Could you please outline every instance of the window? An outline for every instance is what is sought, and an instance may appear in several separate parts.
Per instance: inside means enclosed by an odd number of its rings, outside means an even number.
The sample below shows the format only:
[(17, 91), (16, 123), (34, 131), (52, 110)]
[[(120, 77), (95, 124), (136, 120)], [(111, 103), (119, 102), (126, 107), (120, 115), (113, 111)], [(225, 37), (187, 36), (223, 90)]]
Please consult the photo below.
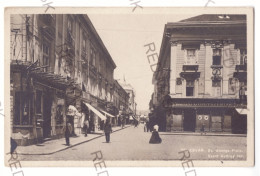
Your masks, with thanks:
[(181, 78), (177, 78), (176, 81), (176, 85), (182, 85), (182, 81)]
[(247, 50), (245, 49), (240, 49), (240, 65), (243, 65), (247, 63)]
[(229, 78), (229, 85), (228, 83), (229, 87), (229, 92), (227, 93), (231, 94), (234, 94), (236, 91), (236, 82), (234, 78)]
[(90, 53), (91, 51), (90, 56), (91, 57), (90, 60), (91, 65), (95, 66), (96, 59), (96, 55), (95, 51), (93, 47), (91, 47), (91, 50)]
[(86, 62), (87, 58), (86, 59), (87, 55), (86, 44), (86, 38), (83, 34), (82, 43), (82, 49), (81, 47), (82, 51), (82, 60), (85, 60)]
[(25, 92), (16, 92), (15, 95), (14, 118), (14, 124), (17, 125), (29, 125), (30, 123), (29, 112), (30, 110), (29, 105), (28, 96), (26, 96)]
[(41, 106), (42, 102), (42, 92), (38, 90), (36, 92), (36, 100), (35, 104), (36, 114), (41, 114), (42, 112)]
[(85, 55), (86, 52), (86, 39), (87, 38), (83, 37), (82, 44), (82, 50)]
[(67, 33), (67, 37), (68, 43), (70, 46), (74, 46), (73, 31), (73, 24), (71, 19), (69, 17), (67, 22), (68, 22), (67, 26), (68, 24)]
[(187, 57), (186, 55), (187, 61), (186, 63), (189, 65), (190, 65), (196, 64), (196, 50), (194, 49), (189, 49), (185, 50), (187, 51)]
[[(49, 66), (50, 58), (50, 46), (49, 48), (50, 44), (46, 42), (44, 42), (42, 47), (43, 55), (43, 61), (42, 65), (45, 66)], [(45, 67), (44, 71), (47, 71), (47, 67)]]
[(221, 80), (217, 80), (219, 79), (215, 80), (212, 80), (212, 93), (214, 97), (217, 97), (221, 95)]
[(186, 84), (186, 96), (194, 96), (194, 81), (187, 81)]
[(68, 19), (68, 30), (71, 34), (72, 32), (72, 21), (69, 17)]
[(221, 65), (221, 49), (213, 49), (213, 65)]
[(56, 112), (56, 124), (62, 124), (63, 122), (63, 107), (65, 106), (61, 105), (57, 105)]
[(220, 80), (213, 80), (212, 83), (212, 87), (220, 87), (221, 85), (220, 84)]

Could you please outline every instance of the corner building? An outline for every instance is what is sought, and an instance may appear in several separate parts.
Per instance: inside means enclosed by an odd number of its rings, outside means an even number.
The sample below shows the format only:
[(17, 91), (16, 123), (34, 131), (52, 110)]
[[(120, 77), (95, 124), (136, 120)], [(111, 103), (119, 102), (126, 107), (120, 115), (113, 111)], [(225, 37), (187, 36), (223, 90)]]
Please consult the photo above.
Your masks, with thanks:
[(199, 132), (204, 124), (206, 132), (247, 133), (247, 98), (246, 94), (247, 80), (247, 46), (246, 41), (247, 37), (246, 33), (246, 15), (201, 15), (178, 22), (172, 23), (167, 23), (165, 26), (157, 68), (153, 76), (154, 92), (152, 98), (152, 108), (156, 118), (162, 131), (170, 131), (175, 132), (182, 131)]

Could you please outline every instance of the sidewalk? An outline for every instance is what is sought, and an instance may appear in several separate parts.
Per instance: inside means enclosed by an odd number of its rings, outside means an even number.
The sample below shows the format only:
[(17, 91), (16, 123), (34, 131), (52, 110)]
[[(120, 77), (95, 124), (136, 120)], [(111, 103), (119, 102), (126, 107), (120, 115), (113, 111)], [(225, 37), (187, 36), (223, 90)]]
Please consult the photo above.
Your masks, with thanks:
[(162, 135), (183, 135), (198, 136), (226, 136), (241, 137), (245, 137), (248, 135), (246, 134), (234, 134), (230, 133), (218, 132), (208, 132), (201, 134), (201, 132), (159, 132), (161, 136)]
[[(54, 140), (50, 140), (40, 144), (27, 146), (18, 146), (16, 150), (19, 155), (48, 155), (71, 148), (78, 145), (85, 143), (90, 141), (104, 136), (103, 132), (101, 131), (99, 131), (93, 134), (88, 134), (88, 136), (86, 138), (83, 134), (77, 137), (70, 137), (70, 146), (66, 146), (65, 138), (58, 139)], [(122, 129), (122, 128), (118, 126), (112, 128), (113, 132), (113, 133), (117, 131), (123, 130)], [(124, 129), (129, 127), (132, 125), (126, 125)]]

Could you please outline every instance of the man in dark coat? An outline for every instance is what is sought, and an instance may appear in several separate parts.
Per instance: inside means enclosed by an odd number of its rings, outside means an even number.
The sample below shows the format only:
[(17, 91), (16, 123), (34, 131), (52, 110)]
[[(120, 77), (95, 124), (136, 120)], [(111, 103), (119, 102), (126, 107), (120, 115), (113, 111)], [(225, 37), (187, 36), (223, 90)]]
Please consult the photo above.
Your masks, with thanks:
[(109, 143), (110, 141), (110, 133), (112, 132), (112, 128), (110, 123), (108, 119), (107, 119), (104, 126), (104, 131), (106, 138), (106, 142)]
[(152, 133), (152, 135), (149, 142), (151, 144), (158, 144), (162, 142), (162, 140), (159, 135), (158, 131), (158, 127), (159, 128), (157, 124), (156, 126), (155, 124), (154, 129)]
[(72, 126), (70, 122), (69, 122), (67, 118), (66, 124), (63, 128), (64, 134), (65, 132), (65, 137), (66, 145), (69, 146), (70, 146), (70, 139), (69, 141), (70, 136), (72, 133)]

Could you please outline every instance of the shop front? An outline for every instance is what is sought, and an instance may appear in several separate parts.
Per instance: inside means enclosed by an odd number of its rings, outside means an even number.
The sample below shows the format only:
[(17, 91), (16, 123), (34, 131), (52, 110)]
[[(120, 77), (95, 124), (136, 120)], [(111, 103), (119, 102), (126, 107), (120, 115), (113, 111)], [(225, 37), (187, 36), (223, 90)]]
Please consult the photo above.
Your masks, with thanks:
[[(166, 131), (177, 132), (200, 132), (203, 130), (206, 132), (236, 133), (245, 134), (247, 125), (247, 113), (245, 113), (244, 106), (239, 103), (239, 100), (234, 99), (224, 100), (215, 99), (207, 100), (200, 100), (196, 99), (184, 101), (183, 99), (178, 100), (174, 99), (171, 107), (169, 106), (167, 107), (166, 116)], [(244, 110), (243, 113), (237, 111), (238, 107)]]
[(11, 123), (12, 127), (11, 136), (16, 142), (19, 145), (28, 145), (40, 143), (48, 139), (61, 138), (63, 133), (62, 128), (66, 117), (65, 113), (66, 109), (65, 94), (66, 90), (70, 85), (70, 83), (65, 81), (63, 77), (33, 69), (31, 69), (36, 67), (30, 63), (19, 62), (11, 64), (11, 95)]

